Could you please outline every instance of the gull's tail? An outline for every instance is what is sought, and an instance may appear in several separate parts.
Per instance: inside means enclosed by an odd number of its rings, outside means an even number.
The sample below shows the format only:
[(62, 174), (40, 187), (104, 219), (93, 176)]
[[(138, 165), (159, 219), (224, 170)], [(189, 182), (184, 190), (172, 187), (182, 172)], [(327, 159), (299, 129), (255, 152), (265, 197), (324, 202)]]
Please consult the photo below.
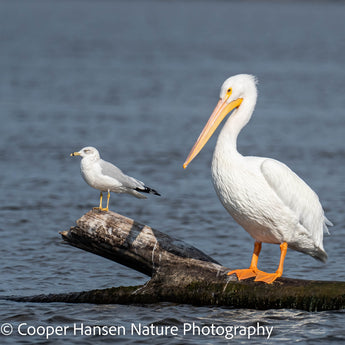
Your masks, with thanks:
[(157, 191), (151, 188), (144, 185), (145, 186), (138, 188), (140, 187), (135, 188), (135, 190), (141, 192), (155, 195), (160, 196), (161, 196)]

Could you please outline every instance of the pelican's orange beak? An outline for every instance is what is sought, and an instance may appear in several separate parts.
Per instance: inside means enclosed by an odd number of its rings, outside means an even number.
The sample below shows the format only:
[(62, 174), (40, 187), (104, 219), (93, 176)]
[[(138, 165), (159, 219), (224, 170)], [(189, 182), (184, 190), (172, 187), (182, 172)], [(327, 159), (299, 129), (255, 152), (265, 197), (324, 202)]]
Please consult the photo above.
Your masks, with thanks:
[(197, 155), (210, 138), (216, 129), (222, 121), (233, 109), (238, 108), (241, 104), (243, 100), (241, 97), (229, 103), (226, 102), (229, 96), (224, 99), (220, 99), (217, 105), (211, 115), (208, 121), (197, 140), (183, 165), (184, 170), (188, 165)]

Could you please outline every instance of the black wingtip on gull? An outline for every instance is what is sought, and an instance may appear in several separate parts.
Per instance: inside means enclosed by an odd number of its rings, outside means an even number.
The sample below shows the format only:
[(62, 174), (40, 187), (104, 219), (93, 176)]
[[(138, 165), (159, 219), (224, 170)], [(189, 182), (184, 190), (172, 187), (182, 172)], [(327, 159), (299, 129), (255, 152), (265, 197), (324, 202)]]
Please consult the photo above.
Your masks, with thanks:
[(155, 190), (149, 187), (145, 186), (142, 188), (135, 188), (135, 190), (141, 192), (145, 193), (152, 194), (159, 196), (161, 196), (161, 194), (160, 194)]

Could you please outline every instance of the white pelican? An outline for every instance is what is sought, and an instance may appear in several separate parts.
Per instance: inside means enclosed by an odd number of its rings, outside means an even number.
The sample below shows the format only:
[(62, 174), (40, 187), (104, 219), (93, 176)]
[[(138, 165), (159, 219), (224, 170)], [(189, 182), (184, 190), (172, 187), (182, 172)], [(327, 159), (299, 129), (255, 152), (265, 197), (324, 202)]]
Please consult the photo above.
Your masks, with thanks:
[[(283, 264), (288, 247), (309, 255), (323, 262), (328, 258), (323, 246), (323, 231), (328, 232), (327, 225), (333, 225), (325, 216), (318, 197), (314, 191), (300, 178), (284, 164), (274, 159), (252, 156), (244, 157), (236, 149), (237, 136), (250, 119), (255, 107), (257, 97), (256, 80), (252, 75), (241, 74), (229, 78), (223, 83), (220, 93), (220, 99), (211, 116), (183, 165), (184, 169), (198, 154), (227, 114), (233, 111), (220, 133), (217, 142), (212, 161), (212, 173), (213, 183), (217, 194), (222, 204), (235, 220), (239, 224), (254, 238), (255, 242), (250, 268), (233, 270), (227, 274), (236, 274), (239, 280), (255, 277), (255, 281), (262, 281), (270, 284), (283, 274)], [(275, 273), (268, 273), (258, 270), (257, 264), (262, 242), (267, 243), (280, 244), (281, 254), (278, 268)]]
[[(132, 177), (126, 175), (118, 168), (112, 164), (101, 159), (98, 150), (93, 147), (83, 147), (80, 151), (71, 153), (71, 156), (82, 156), (81, 165), (81, 174), (87, 184), (96, 189), (100, 190), (100, 200), (99, 207), (95, 208), (104, 211), (109, 211), (109, 206), (110, 192), (119, 193), (127, 193), (141, 199), (146, 199), (146, 197), (139, 192), (160, 195), (158, 192), (144, 185), (144, 183)], [(102, 208), (102, 200), (103, 196), (102, 192), (107, 192), (107, 203), (106, 208)]]

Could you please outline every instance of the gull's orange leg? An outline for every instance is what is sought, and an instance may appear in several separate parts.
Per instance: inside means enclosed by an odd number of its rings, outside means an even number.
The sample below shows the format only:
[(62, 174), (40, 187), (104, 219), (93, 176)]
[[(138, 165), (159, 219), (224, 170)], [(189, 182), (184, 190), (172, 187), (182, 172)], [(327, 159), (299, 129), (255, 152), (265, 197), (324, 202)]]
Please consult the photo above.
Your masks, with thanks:
[(248, 269), (239, 269), (231, 271), (227, 273), (229, 275), (236, 274), (238, 278), (238, 280), (241, 280), (257, 276), (257, 275), (259, 271), (257, 268), (257, 264), (259, 255), (261, 250), (261, 242), (256, 241), (254, 245), (254, 249), (250, 266)]
[(99, 207), (95, 207), (92, 209), (98, 210), (96, 209), (102, 210), (102, 203), (103, 195), (101, 191), (100, 194), (100, 198)]
[(101, 209), (104, 211), (108, 211), (109, 209), (109, 205), (110, 195), (110, 191), (108, 191), (107, 198), (107, 204), (106, 208)]
[(273, 283), (277, 278), (282, 276), (283, 270), (283, 266), (288, 246), (286, 242), (283, 242), (280, 246), (281, 252), (279, 265), (277, 271), (274, 273), (268, 273), (260, 271), (258, 273), (256, 277), (255, 281), (261, 281), (265, 282), (269, 284)]

